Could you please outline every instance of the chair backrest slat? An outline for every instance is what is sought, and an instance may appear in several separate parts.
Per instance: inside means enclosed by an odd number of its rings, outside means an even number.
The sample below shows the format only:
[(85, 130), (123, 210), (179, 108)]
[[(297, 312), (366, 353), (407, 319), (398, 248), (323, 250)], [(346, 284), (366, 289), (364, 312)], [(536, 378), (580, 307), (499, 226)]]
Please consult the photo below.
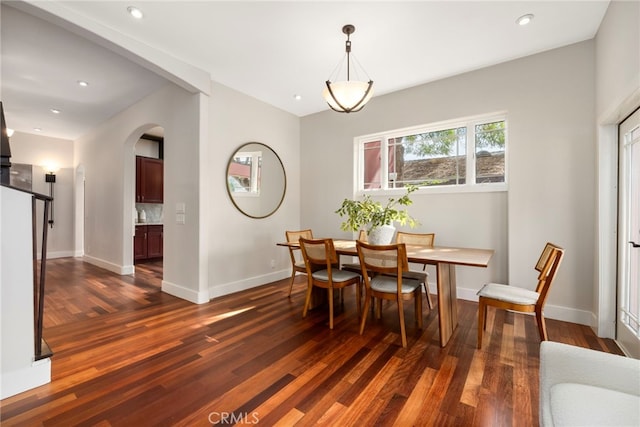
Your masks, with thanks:
[(299, 241), (305, 261), (312, 265), (307, 266), (312, 269), (321, 266), (330, 270), (332, 265), (338, 263), (337, 255), (332, 239), (306, 239), (302, 236)]
[[(286, 239), (288, 243), (299, 243), (300, 236), (308, 239), (313, 239), (312, 229), (304, 229), (306, 230), (292, 231), (285, 231)], [(296, 247), (289, 246), (289, 252), (292, 264), (296, 264), (302, 258), (297, 254), (300, 248)]]
[(369, 272), (387, 274), (400, 272), (408, 270), (408, 264), (405, 243), (385, 245), (371, 245), (364, 242), (358, 241), (356, 245), (361, 265)]
[(312, 229), (304, 229), (306, 230), (292, 231), (285, 231), (286, 238), (288, 243), (298, 243), (301, 236), (302, 237), (308, 239), (313, 239)]
[(542, 272), (551, 254), (552, 249), (555, 248), (562, 249), (559, 247), (551, 243), (547, 243), (540, 256), (539, 259), (536, 264), (535, 268), (538, 272)]
[[(540, 295), (536, 304), (543, 307), (551, 285), (554, 279), (561, 262), (564, 255), (564, 249), (550, 243), (548, 243), (543, 252), (543, 256), (540, 257), (546, 259), (540, 271), (538, 278), (538, 283), (536, 290)], [(538, 267), (536, 264), (536, 270)]]
[(411, 233), (398, 231), (396, 234), (396, 243), (403, 243), (411, 245), (419, 245), (432, 246), (434, 245), (435, 233)]

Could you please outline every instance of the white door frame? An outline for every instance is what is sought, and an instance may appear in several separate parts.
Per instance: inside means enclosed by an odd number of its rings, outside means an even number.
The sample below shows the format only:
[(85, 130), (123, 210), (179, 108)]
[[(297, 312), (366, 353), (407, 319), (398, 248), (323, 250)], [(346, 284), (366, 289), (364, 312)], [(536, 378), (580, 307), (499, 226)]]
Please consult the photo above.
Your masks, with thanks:
[(623, 309), (627, 307), (633, 307), (636, 311), (638, 307), (637, 296), (632, 295), (628, 299), (627, 286), (633, 283), (634, 278), (629, 277), (630, 269), (630, 263), (638, 254), (640, 249), (632, 248), (629, 240), (639, 241), (638, 225), (631, 222), (639, 212), (633, 211), (630, 202), (638, 197), (638, 177), (631, 174), (637, 174), (640, 167), (637, 163), (632, 165), (632, 154), (635, 159), (640, 152), (640, 107), (620, 124), (619, 131), (619, 191), (618, 270), (617, 291), (618, 297), (616, 333), (616, 341), (626, 354), (635, 358), (640, 358), (640, 339), (638, 335), (638, 313), (631, 308), (629, 312)]
[(640, 87), (633, 90), (626, 98), (615, 107), (607, 111), (598, 118), (597, 151), (598, 170), (597, 195), (597, 234), (596, 238), (597, 252), (597, 258), (594, 264), (595, 276), (594, 316), (592, 326), (599, 337), (615, 339), (616, 327), (616, 310), (617, 306), (616, 295), (617, 269), (617, 221), (618, 217), (617, 202), (618, 172), (618, 125), (640, 105)]

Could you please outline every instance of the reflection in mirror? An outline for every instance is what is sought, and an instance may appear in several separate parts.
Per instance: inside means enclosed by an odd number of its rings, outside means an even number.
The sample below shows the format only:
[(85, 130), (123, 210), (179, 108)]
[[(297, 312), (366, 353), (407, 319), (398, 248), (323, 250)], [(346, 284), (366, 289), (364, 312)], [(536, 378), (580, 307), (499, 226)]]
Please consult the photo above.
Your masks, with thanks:
[(253, 218), (264, 218), (270, 216), (278, 209), (284, 198), (286, 187), (286, 177), (283, 165), (279, 157), (271, 148), (264, 144), (255, 142), (242, 145), (231, 157), (227, 169), (227, 187), (228, 193), (234, 205), (244, 214)]

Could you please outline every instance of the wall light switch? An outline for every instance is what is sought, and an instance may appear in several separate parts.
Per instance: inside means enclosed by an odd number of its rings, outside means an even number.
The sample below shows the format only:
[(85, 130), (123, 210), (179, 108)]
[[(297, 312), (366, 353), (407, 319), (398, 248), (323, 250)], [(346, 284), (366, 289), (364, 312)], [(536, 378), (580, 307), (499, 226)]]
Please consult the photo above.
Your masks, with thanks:
[(185, 224), (185, 214), (183, 213), (179, 213), (177, 214), (176, 215), (176, 223), (181, 224)]
[(179, 214), (183, 214), (186, 212), (185, 207), (185, 203), (176, 203), (176, 213)]

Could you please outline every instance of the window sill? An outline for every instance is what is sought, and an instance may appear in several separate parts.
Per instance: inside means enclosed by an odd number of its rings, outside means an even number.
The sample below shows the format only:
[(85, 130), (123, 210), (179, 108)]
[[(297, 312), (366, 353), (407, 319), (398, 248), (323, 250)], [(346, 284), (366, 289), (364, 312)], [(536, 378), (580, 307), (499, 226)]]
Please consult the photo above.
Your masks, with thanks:
[[(412, 195), (444, 194), (482, 193), (491, 192), (508, 192), (508, 183), (500, 183), (497, 184), (455, 185), (449, 185), (426, 187), (419, 188)], [(367, 194), (373, 197), (380, 196), (392, 196), (403, 195), (406, 189), (402, 188), (379, 190), (381, 189), (371, 190), (361, 190), (356, 193), (356, 196), (363, 196)]]

